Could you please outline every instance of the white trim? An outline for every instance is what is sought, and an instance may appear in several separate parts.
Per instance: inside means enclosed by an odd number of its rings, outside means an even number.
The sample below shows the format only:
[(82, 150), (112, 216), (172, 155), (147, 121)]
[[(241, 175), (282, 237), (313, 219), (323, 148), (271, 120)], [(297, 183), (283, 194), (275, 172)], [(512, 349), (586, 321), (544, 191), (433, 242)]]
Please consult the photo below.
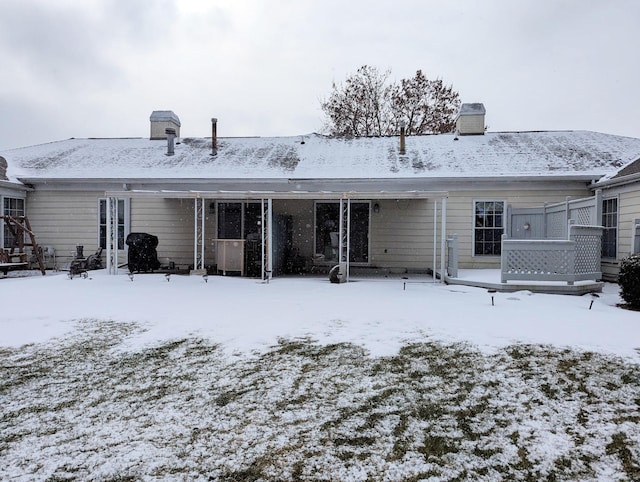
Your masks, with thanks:
[(235, 191), (179, 190), (131, 190), (129, 191), (106, 191), (106, 196), (129, 197), (145, 197), (165, 199), (173, 198), (190, 199), (196, 197), (203, 197), (228, 201), (233, 201), (270, 199), (277, 200), (283, 199), (292, 200), (317, 200), (338, 201), (342, 199), (360, 200), (364, 201), (374, 199), (419, 199), (442, 198), (448, 196), (448, 191), (424, 191), (420, 190), (400, 191), (364, 191), (360, 192), (354, 191), (303, 191), (287, 192), (265, 191)]
[[(615, 228), (616, 232), (615, 237), (615, 257), (608, 257), (602, 256), (602, 260), (605, 261), (617, 262), (619, 258), (619, 253), (620, 241), (619, 237), (620, 233), (620, 200), (618, 194), (605, 196), (604, 193), (601, 200), (601, 214), (603, 218), (605, 216), (604, 210), (604, 206), (605, 202), (614, 199), (616, 200), (616, 224)], [(606, 227), (603, 222), (603, 219), (597, 221), (602, 225), (603, 229), (603, 237), (605, 231), (612, 228)], [(633, 248), (633, 245), (630, 247)]]
[[(22, 211), (22, 215), (25, 216), (27, 215), (27, 204), (25, 196), (0, 195), (0, 215), (5, 215), (5, 209), (4, 207), (6, 199), (20, 200), (23, 202)], [(4, 248), (5, 244), (4, 232), (5, 230), (5, 223), (4, 219), (0, 219), (0, 248)]]
[[(123, 201), (124, 205), (124, 229), (123, 250), (127, 251), (126, 239), (131, 230), (131, 199), (127, 197), (117, 197), (117, 202)], [(107, 197), (103, 197), (97, 199), (97, 221), (98, 219), (97, 228), (97, 247), (101, 247), (101, 238), (100, 234), (101, 220), (101, 204), (103, 200), (105, 204), (105, 209), (108, 209)], [(106, 249), (106, 246), (108, 238), (108, 233), (105, 232), (105, 247), (102, 249)], [(107, 220), (106, 230), (110, 228)], [(108, 196), (112, 198), (116, 196)], [(105, 219), (107, 213), (105, 211)]]
[(446, 245), (446, 219), (447, 201), (444, 197), (441, 202), (441, 238), (440, 261), (441, 283), (444, 283), (444, 278), (446, 274), (446, 265), (445, 261)]
[(502, 236), (507, 232), (507, 199), (487, 198), (472, 198), (471, 214), (472, 212), (471, 221), (471, 256), (483, 259), (500, 259), (501, 255), (497, 254), (488, 255), (475, 253), (475, 234), (476, 230), (475, 221), (476, 211), (475, 207), (477, 202), (499, 202), (503, 203), (502, 224)]

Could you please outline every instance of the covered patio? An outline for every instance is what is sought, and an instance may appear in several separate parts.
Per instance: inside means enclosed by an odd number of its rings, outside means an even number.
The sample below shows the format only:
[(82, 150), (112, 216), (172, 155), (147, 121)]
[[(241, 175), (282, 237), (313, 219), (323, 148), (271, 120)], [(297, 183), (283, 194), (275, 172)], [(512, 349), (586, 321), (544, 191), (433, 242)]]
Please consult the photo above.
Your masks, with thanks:
[[(402, 190), (396, 191), (362, 189), (361, 183), (341, 183), (339, 187), (325, 182), (312, 190), (280, 191), (244, 190), (204, 190), (136, 189), (106, 192), (107, 230), (106, 264), (108, 272), (116, 275), (118, 266), (124, 263), (118, 259), (118, 223), (117, 200), (145, 200), (150, 203), (172, 200), (191, 206), (192, 220), (181, 220), (182, 226), (191, 228), (192, 260), (189, 264), (192, 274), (202, 274), (212, 271), (222, 274), (233, 273), (268, 281), (274, 276), (296, 273), (314, 274), (327, 273), (334, 267), (340, 282), (350, 281), (352, 268), (371, 272), (384, 271), (384, 267), (371, 262), (373, 250), (388, 252), (376, 245), (370, 231), (373, 224), (380, 223), (380, 206), (404, 202), (423, 202), (422, 209), (428, 204), (432, 210), (428, 215), (423, 215), (421, 227), (407, 225), (406, 229), (428, 230), (429, 238), (421, 241), (431, 252), (430, 259), (426, 260), (423, 251), (422, 272), (435, 272), (445, 268), (447, 191)], [(306, 182), (297, 180), (294, 185), (300, 188)]]

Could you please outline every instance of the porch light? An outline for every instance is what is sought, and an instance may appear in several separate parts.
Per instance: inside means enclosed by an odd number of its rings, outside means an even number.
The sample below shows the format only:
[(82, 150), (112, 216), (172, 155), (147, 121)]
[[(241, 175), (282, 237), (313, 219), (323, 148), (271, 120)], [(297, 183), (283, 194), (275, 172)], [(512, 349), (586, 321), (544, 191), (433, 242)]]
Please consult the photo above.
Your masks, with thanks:
[(373, 212), (377, 214), (378, 213), (380, 212), (380, 207), (379, 203), (375, 202), (373, 206)]

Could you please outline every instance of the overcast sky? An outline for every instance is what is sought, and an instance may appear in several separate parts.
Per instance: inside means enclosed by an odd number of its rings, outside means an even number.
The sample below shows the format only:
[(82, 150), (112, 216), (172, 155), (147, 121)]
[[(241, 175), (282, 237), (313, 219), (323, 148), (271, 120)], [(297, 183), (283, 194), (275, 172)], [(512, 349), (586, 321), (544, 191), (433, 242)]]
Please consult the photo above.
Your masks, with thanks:
[(486, 122), (490, 131), (519, 130), (586, 130), (640, 137), (640, 75), (638, 23), (640, 16), (639, 0), (455, 0), (406, 0), (402, 1), (356, 0), (3, 0), (0, 22), (0, 150), (73, 137), (147, 137), (152, 110), (172, 110), (182, 119), (181, 136), (210, 136), (211, 117), (217, 117), (219, 136), (283, 136), (320, 132), (324, 123), (319, 101), (328, 95), (333, 81), (340, 82), (364, 64), (392, 70), (391, 79), (409, 78), (420, 68), (428, 78), (440, 78), (459, 92), (462, 102), (483, 102), (487, 110)]

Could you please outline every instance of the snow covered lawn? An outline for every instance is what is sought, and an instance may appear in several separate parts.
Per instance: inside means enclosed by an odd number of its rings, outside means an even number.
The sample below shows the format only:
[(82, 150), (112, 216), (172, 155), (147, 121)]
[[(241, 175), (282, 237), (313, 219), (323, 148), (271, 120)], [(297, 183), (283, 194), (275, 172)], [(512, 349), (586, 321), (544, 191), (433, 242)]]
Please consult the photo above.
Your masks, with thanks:
[(0, 279), (0, 467), (8, 480), (619, 480), (640, 479), (640, 314), (618, 308), (617, 286), (610, 284), (589, 310), (592, 298), (518, 293), (496, 294), (494, 307), (486, 290), (420, 283), (403, 284), (402, 280), (371, 280), (333, 286), (323, 279), (277, 279), (267, 285), (241, 278), (172, 276), (168, 282), (163, 275), (109, 276), (97, 271), (88, 279), (55, 276)]

